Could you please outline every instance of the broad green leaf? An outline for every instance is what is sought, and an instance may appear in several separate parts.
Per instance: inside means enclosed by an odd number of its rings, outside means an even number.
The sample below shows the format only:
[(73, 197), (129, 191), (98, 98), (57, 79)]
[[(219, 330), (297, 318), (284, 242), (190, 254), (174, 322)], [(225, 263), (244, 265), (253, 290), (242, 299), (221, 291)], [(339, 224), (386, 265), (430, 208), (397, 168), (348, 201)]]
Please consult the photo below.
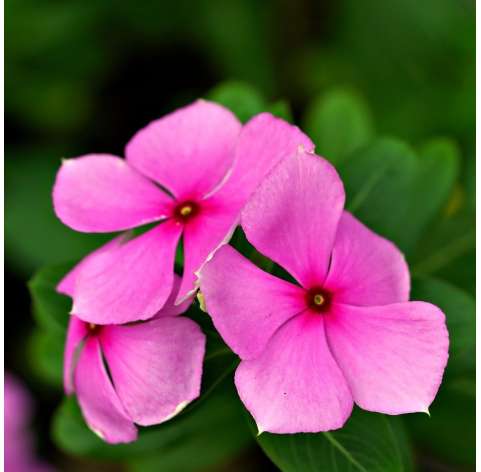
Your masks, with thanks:
[(345, 185), (347, 197), (347, 209), (351, 211), (373, 230), (393, 241), (404, 251), (410, 253), (427, 225), (440, 210), (452, 188), (458, 169), (458, 155), (454, 146), (447, 140), (433, 140), (423, 148), (421, 156), (417, 156), (409, 146), (398, 140), (385, 138), (375, 141), (370, 145), (352, 153), (341, 163), (338, 169)]
[(372, 139), (374, 134), (372, 117), (367, 105), (359, 95), (348, 90), (340, 89), (334, 89), (316, 99), (309, 108), (304, 119), (304, 131), (312, 138), (316, 145), (316, 153), (337, 164), (349, 153), (366, 144)]
[(412, 460), (408, 443), (401, 419), (355, 409), (351, 417), (342, 429), (324, 433), (310, 434), (279, 435), (264, 433), (257, 437), (258, 442), (269, 457), (282, 472), (319, 472), (323, 471), (354, 472), (402, 472), (412, 470)]
[(414, 279), (412, 284), (411, 299), (430, 302), (440, 307), (445, 314), (449, 333), (450, 341), (448, 369), (448, 373), (454, 374), (465, 373), (469, 372), (474, 374), (475, 368), (475, 300), (470, 295), (446, 282), (430, 278), (425, 278), (421, 279)]
[(61, 387), (63, 379), (63, 359), (65, 335), (50, 331), (45, 331), (42, 329), (36, 329), (29, 341), (28, 348), (28, 357), (30, 364), (29, 366), (33, 373), (43, 381), (57, 387)]
[(240, 121), (244, 122), (248, 121), (251, 117), (263, 111), (266, 106), (264, 99), (256, 89), (247, 84), (240, 82), (233, 81), (231, 82), (224, 82), (217, 86), (208, 93), (207, 98), (223, 105), (230, 109), (238, 117)]
[(474, 295), (475, 291), (475, 244), (476, 234), (474, 213), (465, 210), (461, 210), (453, 215), (445, 215), (432, 223), (418, 244), (410, 260), (412, 273), (417, 276), (434, 276), (444, 279)]
[(407, 212), (409, 205), (410, 192), (418, 169), (418, 161), (412, 149), (402, 142), (392, 139), (385, 138), (376, 141), (371, 145), (351, 154), (338, 168), (346, 189), (346, 209), (352, 212), (373, 230), (393, 241), (405, 250), (407, 235), (406, 227), (409, 223)]
[[(466, 378), (465, 381), (443, 382), (435, 400), (430, 407), (430, 416), (424, 415), (406, 415), (406, 422), (409, 432), (417, 447), (423, 452), (434, 456), (445, 462), (456, 464), (461, 464), (466, 466), (475, 464), (476, 415), (475, 378)], [(451, 469), (446, 466), (446, 470), (460, 470), (458, 469)], [(461, 470), (475, 470), (469, 468)]]
[(60, 281), (74, 265), (73, 263), (65, 263), (52, 266), (46, 267), (38, 271), (28, 283), (33, 303), (33, 312), (37, 322), (42, 328), (49, 331), (53, 331), (61, 335), (65, 333), (68, 323), (70, 311), (72, 303), (70, 298), (57, 292), (55, 288)]
[(439, 211), (448, 198), (452, 191), (459, 174), (460, 152), (455, 142), (445, 138), (437, 138), (426, 142), (419, 150), (420, 163), (414, 184), (409, 196), (410, 205), (408, 209), (408, 226), (411, 230), (411, 244), (417, 241), (426, 227)]
[[(85, 424), (80, 410), (74, 397), (66, 398), (56, 413), (53, 421), (52, 430), (54, 440), (61, 449), (72, 454), (110, 460), (156, 463), (158, 470), (170, 470), (162, 465), (170, 465), (184, 456), (182, 464), (190, 463), (196, 465), (196, 457), (202, 455), (207, 464), (223, 459), (225, 452), (229, 453), (243, 448), (250, 442), (251, 436), (246, 426), (241, 407), (234, 390), (231, 379), (196, 408), (160, 425), (148, 428), (140, 428), (138, 441), (130, 444), (109, 445), (96, 436)], [(204, 464), (199, 464), (200, 469)]]
[[(170, 443), (168, 447), (159, 449), (155, 454), (140, 457), (131, 463), (132, 470), (140, 472), (158, 471), (173, 472), (191, 472), (208, 470), (213, 466), (226, 462), (229, 458), (238, 454), (254, 442), (243, 418), (242, 409), (239, 401), (233, 398), (228, 402), (218, 396), (212, 396), (212, 412), (203, 416), (203, 424), (191, 434), (184, 434), (174, 443)], [(192, 415), (196, 414), (195, 410)]]

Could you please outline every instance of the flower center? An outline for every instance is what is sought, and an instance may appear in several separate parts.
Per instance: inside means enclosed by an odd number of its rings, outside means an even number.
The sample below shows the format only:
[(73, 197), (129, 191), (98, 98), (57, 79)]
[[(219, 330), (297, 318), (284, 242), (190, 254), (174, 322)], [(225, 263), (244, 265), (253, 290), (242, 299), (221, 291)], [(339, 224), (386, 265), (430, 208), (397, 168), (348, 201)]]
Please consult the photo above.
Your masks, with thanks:
[(99, 333), (102, 327), (103, 326), (92, 323), (88, 323), (87, 328), (88, 330), (90, 335), (94, 335)]
[(324, 313), (328, 311), (331, 304), (332, 295), (324, 289), (320, 287), (313, 287), (306, 292), (306, 302), (310, 309), (319, 313)]
[(199, 212), (199, 207), (197, 203), (192, 201), (187, 201), (181, 203), (174, 208), (174, 214), (175, 218), (179, 221), (184, 222), (195, 216)]

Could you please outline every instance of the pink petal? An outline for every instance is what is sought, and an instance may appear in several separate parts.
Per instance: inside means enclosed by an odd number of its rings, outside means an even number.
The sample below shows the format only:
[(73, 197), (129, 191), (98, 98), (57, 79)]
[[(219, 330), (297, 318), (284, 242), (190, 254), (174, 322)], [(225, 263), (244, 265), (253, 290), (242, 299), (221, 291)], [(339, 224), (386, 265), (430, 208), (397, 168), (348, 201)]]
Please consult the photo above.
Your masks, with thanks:
[(285, 121), (268, 113), (261, 113), (250, 120), (242, 129), (236, 151), (235, 163), (232, 170), (225, 183), (216, 194), (218, 198), (224, 200), (239, 211), (243, 208), (246, 202), (268, 173), (281, 161), (295, 155), (300, 147), (308, 151), (313, 151), (314, 145), (310, 139), (295, 126), (291, 125)]
[(217, 104), (203, 100), (199, 100), (151, 123), (136, 134), (126, 146), (126, 157), (129, 163), (145, 175), (165, 186), (179, 198), (196, 196), (201, 197), (214, 188), (231, 167), (234, 157), (234, 148), (242, 125), (229, 110)]
[(29, 393), (23, 383), (13, 375), (7, 371), (4, 371), (4, 432), (10, 436), (12, 434), (23, 431), (30, 420), (32, 415), (32, 400)]
[(322, 315), (302, 314), (285, 323), (275, 334), (260, 357), (252, 360), (242, 361), (236, 372), (235, 382), (240, 398), (255, 420), (260, 432), (264, 431), (282, 434), (326, 431), (342, 427), (351, 413), (353, 402), (349, 389), (341, 371), (330, 353), (326, 340)]
[(227, 344), (243, 359), (252, 359), (261, 354), (269, 340), (278, 328), (288, 320), (306, 308), (302, 289), (262, 271), (230, 246), (223, 246), (215, 255), (212, 260), (205, 265), (201, 272), (200, 287), (205, 300), (206, 308), (212, 319), (215, 326)]
[(101, 154), (91, 154), (79, 158), (64, 160), (57, 176), (53, 191), (54, 208), (57, 216), (65, 224), (78, 231), (89, 232), (111, 232), (132, 228), (147, 223), (159, 220), (166, 217), (171, 198), (149, 181), (130, 167), (125, 160), (111, 155)]
[(75, 372), (75, 388), (78, 400), (85, 419), (90, 428), (108, 443), (122, 443), (134, 441), (137, 437), (137, 431), (132, 421), (126, 413), (109, 379), (103, 363), (99, 343), (97, 337), (90, 337), (81, 352)]
[(177, 316), (187, 311), (191, 305), (194, 297), (187, 297), (185, 300), (178, 304), (175, 304), (179, 291), (182, 279), (178, 275), (174, 274), (174, 281), (172, 291), (164, 305), (159, 311), (152, 319), (164, 317)]
[(73, 376), (75, 367), (74, 363), (76, 362), (75, 356), (78, 354), (77, 349), (79, 349), (82, 342), (86, 337), (88, 332), (86, 324), (77, 317), (72, 315), (70, 318), (65, 346), (64, 357), (64, 390), (67, 395), (74, 393)]
[(409, 270), (402, 254), (393, 243), (375, 234), (349, 213), (344, 212), (340, 221), (333, 250), (329, 272), (324, 286), (335, 294), (335, 302), (356, 305), (381, 305), (409, 301), (410, 281)]
[(18, 379), (8, 372), (4, 372), (4, 427), (3, 431), (4, 441), (3, 458), (4, 458), (2, 470), (6, 472), (53, 472), (53, 469), (39, 460), (34, 454), (35, 450), (33, 438), (33, 429), (30, 424), (32, 412), (32, 400), (30, 395), (23, 384)]
[(220, 246), (228, 242), (240, 218), (240, 212), (251, 195), (272, 168), (281, 160), (296, 153), (300, 145), (312, 149), (314, 144), (299, 129), (265, 112), (254, 118), (242, 129), (236, 153), (236, 162), (230, 173), (201, 202), (201, 215), (186, 225), (184, 235), (184, 251), (185, 257), (183, 282), (179, 293), (178, 302), (195, 291), (197, 279), (195, 274)]
[(296, 156), (286, 159), (266, 178), (245, 207), (241, 219), (241, 224), (249, 241), (254, 247), (288, 271), (306, 288), (323, 283), (325, 278), (339, 220), (342, 213), (345, 197), (342, 183), (334, 168), (325, 159), (301, 151)]
[(215, 195), (214, 196), (202, 201), (201, 213), (185, 225), (183, 234), (184, 254), (184, 270), (182, 284), (177, 298), (177, 302), (181, 301), (195, 292), (198, 284), (196, 274), (204, 263), (211, 258), (217, 249), (229, 241), (238, 222), (240, 214), (238, 208), (232, 208)]
[(57, 292), (69, 296), (73, 299), (74, 293), (76, 280), (79, 273), (81, 269), (85, 262), (104, 252), (107, 252), (113, 250), (121, 245), (121, 243), (125, 241), (127, 235), (123, 234), (113, 239), (102, 246), (98, 249), (92, 252), (85, 257), (69, 271), (59, 283), (56, 288)]
[(202, 365), (205, 348), (205, 337), (196, 323), (189, 319), (182, 317), (175, 318), (167, 317), (138, 324), (121, 326), (110, 326), (101, 331), (101, 343), (112, 377), (116, 391), (130, 417), (137, 423), (145, 426), (163, 422), (174, 416), (200, 394)]
[(171, 293), (173, 282), (173, 271), (175, 252), (182, 229), (181, 225), (171, 221), (167, 221), (126, 243), (99, 254), (85, 262), (77, 278), (72, 312), (85, 321), (98, 324), (118, 324), (151, 318), (162, 308)]
[(326, 318), (326, 331), (330, 347), (350, 386), (354, 400), (359, 406), (367, 410), (391, 414), (397, 414), (426, 411), (436, 395), (447, 361), (449, 343), (444, 314), (435, 306), (424, 302), (409, 302), (383, 306), (369, 307), (361, 307), (334, 304), (332, 312)]

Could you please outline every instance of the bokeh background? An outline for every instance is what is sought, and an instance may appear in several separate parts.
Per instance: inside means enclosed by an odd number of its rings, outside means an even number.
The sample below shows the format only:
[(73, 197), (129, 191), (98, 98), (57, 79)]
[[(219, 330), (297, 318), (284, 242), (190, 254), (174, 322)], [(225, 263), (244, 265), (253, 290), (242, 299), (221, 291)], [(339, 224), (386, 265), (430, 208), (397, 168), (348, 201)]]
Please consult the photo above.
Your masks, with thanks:
[[(6, 283), (5, 338), (5, 366), (29, 388), (36, 407), (32, 424), (38, 453), (59, 470), (122, 470), (121, 466), (83, 459), (64, 453), (50, 440), (50, 420), (63, 395), (52, 367), (62, 360), (35, 331), (27, 282), (36, 270), (46, 265), (77, 259), (98, 245), (101, 239), (73, 232), (57, 221), (52, 211), (50, 193), (60, 159), (90, 152), (104, 152), (121, 155), (126, 141), (147, 122), (199, 97), (213, 97), (232, 105), (243, 119), (252, 111), (268, 109), (288, 117), (311, 133), (320, 155), (334, 156), (355, 138), (363, 141), (379, 135), (396, 136), (415, 148), (436, 136), (447, 140), (457, 163), (455, 181), (443, 210), (443, 219), (433, 218), (422, 239), (410, 253), (410, 262), (421, 275), (431, 275), (461, 290), (468, 313), (474, 305), (474, 245), (475, 6), (472, 0), (277, 0), (189, 0), (161, 1), (5, 0), (5, 105), (6, 109), (5, 212)], [(427, 428), (422, 424), (413, 426), (413, 444), (419, 471), (474, 471), (474, 375), (462, 378), (453, 391), (443, 392), (444, 409)], [(276, 470), (258, 449), (252, 447), (210, 470)], [(440, 250), (426, 262), (422, 257), (434, 245)], [(472, 339), (475, 320), (464, 335)]]

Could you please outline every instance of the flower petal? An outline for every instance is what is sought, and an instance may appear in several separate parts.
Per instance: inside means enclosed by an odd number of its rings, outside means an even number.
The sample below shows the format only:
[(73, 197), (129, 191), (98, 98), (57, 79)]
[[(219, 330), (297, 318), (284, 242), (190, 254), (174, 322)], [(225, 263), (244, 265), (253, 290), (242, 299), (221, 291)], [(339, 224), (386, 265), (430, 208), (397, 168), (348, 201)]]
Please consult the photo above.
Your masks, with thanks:
[(296, 127), (265, 112), (254, 118), (242, 129), (236, 153), (236, 163), (227, 179), (223, 181), (201, 201), (201, 215), (186, 225), (184, 235), (184, 248), (185, 260), (183, 281), (178, 300), (182, 300), (194, 291), (197, 278), (195, 274), (220, 246), (228, 242), (239, 220), (241, 211), (247, 200), (272, 168), (281, 160), (296, 153), (300, 145), (312, 149), (313, 143)]
[(74, 393), (73, 376), (75, 367), (74, 363), (76, 360), (74, 357), (83, 340), (86, 338), (88, 330), (85, 323), (75, 316), (73, 314), (70, 318), (65, 346), (64, 357), (64, 390), (67, 395)]
[(85, 262), (104, 252), (107, 252), (113, 250), (124, 242), (126, 238), (126, 233), (113, 239), (89, 254), (85, 257), (70, 270), (57, 285), (56, 290), (58, 292), (73, 298), (74, 294), (76, 280), (81, 269)]
[(345, 197), (342, 183), (333, 166), (322, 158), (301, 151), (297, 155), (282, 161), (263, 182), (247, 204), (242, 214), (241, 224), (250, 243), (262, 253), (280, 265), (292, 275), (306, 288), (315, 285), (322, 285), (325, 279), (339, 219), (342, 213)]
[(116, 391), (130, 417), (137, 423), (145, 426), (160, 423), (169, 419), (199, 395), (201, 383), (202, 365), (205, 348), (205, 337), (196, 323), (184, 317), (168, 317), (151, 320), (145, 323), (131, 325), (106, 327), (101, 334), (101, 343), (112, 377)]
[(243, 359), (252, 359), (261, 354), (269, 340), (278, 328), (288, 320), (306, 308), (302, 289), (290, 283), (264, 272), (230, 246), (226, 245), (217, 251), (213, 259), (206, 264), (201, 271), (200, 286), (205, 302), (206, 310), (212, 318), (214, 325), (228, 345)]
[(295, 317), (283, 325), (273, 337), (260, 357), (252, 360), (242, 361), (236, 372), (235, 383), (240, 397), (246, 407), (253, 416), (260, 432), (264, 431), (283, 434), (326, 431), (342, 427), (351, 413), (353, 402), (349, 389), (341, 371), (330, 353), (326, 340), (322, 316), (306, 313)]
[(394, 244), (374, 233), (348, 212), (344, 212), (340, 220), (331, 259), (329, 273), (324, 286), (335, 294), (336, 302), (357, 305), (382, 305), (409, 301), (410, 281), (409, 270), (402, 254)]
[(201, 197), (211, 190), (221, 181), (232, 165), (234, 158), (234, 151), (241, 125), (235, 116), (227, 109), (217, 104), (203, 100), (199, 100), (151, 123), (136, 134), (126, 146), (126, 158), (129, 163), (145, 175), (165, 186), (178, 198), (197, 196)]
[(286, 158), (293, 156), (297, 153), (299, 148), (303, 148), (308, 151), (313, 151), (314, 145), (310, 139), (295, 126), (291, 125), (285, 121), (268, 113), (261, 113), (253, 118), (243, 127), (239, 137), (239, 141), (236, 149), (234, 166), (225, 183), (221, 186), (216, 194), (218, 198), (229, 202), (232, 208), (242, 209), (248, 199), (266, 176), (277, 164)]
[(53, 201), (56, 214), (63, 223), (78, 231), (89, 232), (113, 232), (127, 229), (158, 220), (166, 217), (171, 199), (152, 183), (129, 166), (125, 160), (111, 155), (101, 154), (91, 154), (79, 158), (64, 160), (57, 176), (53, 191)]
[(178, 302), (193, 294), (197, 287), (197, 273), (203, 264), (210, 259), (218, 248), (228, 243), (237, 224), (240, 216), (238, 209), (233, 209), (215, 195), (201, 202), (201, 212), (197, 217), (190, 221), (185, 225), (183, 234), (184, 254), (184, 269), (182, 283), (177, 299)]
[(329, 345), (350, 386), (354, 400), (359, 406), (367, 410), (391, 414), (397, 414), (426, 411), (436, 395), (447, 361), (449, 343), (444, 314), (435, 306), (425, 302), (410, 302), (383, 306), (367, 307), (333, 304), (333, 312), (326, 317), (326, 329)]
[(73, 313), (84, 321), (99, 324), (118, 324), (151, 318), (162, 308), (172, 291), (175, 250), (182, 230), (182, 225), (168, 221), (157, 226), (138, 237), (108, 251), (105, 251), (86, 261), (80, 271), (75, 285)]
[(108, 443), (124, 443), (134, 441), (137, 437), (137, 431), (132, 421), (126, 413), (109, 379), (103, 363), (99, 342), (96, 337), (90, 337), (81, 352), (75, 372), (75, 389), (82, 412), (87, 423), (92, 430)]
[(174, 279), (172, 291), (164, 305), (159, 311), (153, 318), (157, 318), (173, 316), (177, 316), (187, 311), (192, 303), (194, 297), (187, 297), (185, 300), (178, 304), (175, 304), (178, 295), (182, 280), (177, 274), (174, 274)]

